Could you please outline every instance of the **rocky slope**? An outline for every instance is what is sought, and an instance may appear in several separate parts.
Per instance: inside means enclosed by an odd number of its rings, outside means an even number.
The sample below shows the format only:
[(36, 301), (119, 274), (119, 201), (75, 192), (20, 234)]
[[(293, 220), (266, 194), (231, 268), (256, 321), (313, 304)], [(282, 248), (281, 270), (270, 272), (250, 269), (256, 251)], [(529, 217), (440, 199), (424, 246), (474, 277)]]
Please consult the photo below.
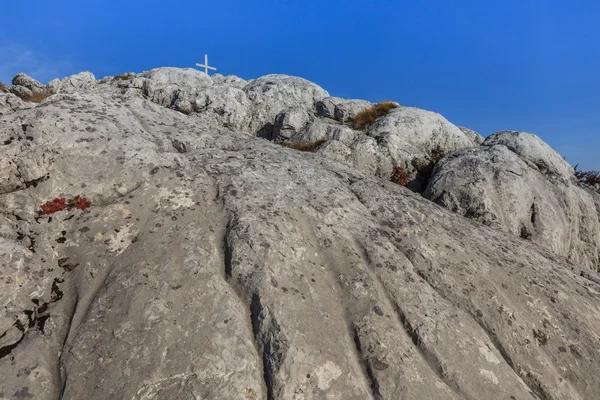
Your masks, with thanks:
[[(97, 81), (87, 72), (45, 86), (19, 75), (8, 94), (0, 94), (0, 356), (0, 399), (595, 399), (600, 385), (600, 277), (591, 267), (592, 248), (573, 236), (568, 246), (555, 248), (542, 238), (551, 235), (550, 219), (533, 242), (510, 232), (513, 223), (518, 228), (531, 198), (518, 202), (519, 190), (550, 210), (548, 219), (575, 204), (580, 208), (559, 223), (562, 230), (579, 221), (590, 231), (598, 220), (598, 197), (592, 197), (593, 214), (570, 180), (569, 170), (550, 156), (542, 169), (533, 154), (499, 139), (480, 148), (478, 135), (455, 126), (438, 114), (401, 106), (365, 132), (353, 130), (347, 122), (368, 103), (334, 98), (318, 86), (299, 78), (275, 75), (247, 82), (235, 77), (209, 76), (197, 71), (166, 68)], [(389, 180), (392, 165), (402, 165), (414, 176), (413, 160), (427, 155), (436, 144), (453, 154), (439, 164), (426, 193), (452, 212)], [(515, 181), (505, 196), (516, 204), (514, 217), (501, 219), (504, 204), (480, 186), (479, 191), (500, 223), (487, 226), (457, 214), (476, 218), (480, 215), (461, 211), (476, 201), (477, 191), (459, 192), (467, 176), (469, 180)], [(89, 198), (92, 207), (39, 215), (40, 205), (56, 197), (70, 198), (78, 194)], [(319, 137), (330, 139), (313, 154), (295, 151), (277, 144)], [(39, 104), (25, 103), (15, 95), (26, 91), (53, 94)], [(454, 204), (437, 198), (465, 198)]]

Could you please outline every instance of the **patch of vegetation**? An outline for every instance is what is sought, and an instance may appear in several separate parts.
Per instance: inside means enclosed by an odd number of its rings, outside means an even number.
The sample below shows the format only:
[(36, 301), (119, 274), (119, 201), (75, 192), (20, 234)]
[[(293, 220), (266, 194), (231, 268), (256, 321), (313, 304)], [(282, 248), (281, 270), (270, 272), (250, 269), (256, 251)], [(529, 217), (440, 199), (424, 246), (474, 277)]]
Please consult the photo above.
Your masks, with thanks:
[(317, 139), (319, 140), (304, 142), (287, 142), (283, 144), (284, 147), (291, 148), (296, 150), (308, 152), (312, 152), (316, 150), (316, 149), (327, 141), (326, 139)]
[(85, 210), (91, 206), (91, 202), (85, 197), (81, 197), (80, 195), (77, 195), (71, 199), (67, 202), (64, 197), (60, 198), (56, 198), (41, 205), (39, 213), (41, 215), (49, 215), (61, 211), (65, 209), (70, 210), (76, 208), (81, 210)]
[(397, 102), (387, 101), (376, 103), (376, 104), (363, 110), (354, 116), (353, 120), (353, 124), (355, 129), (365, 129), (375, 123), (377, 119), (388, 114), (393, 109), (397, 108), (398, 106)]
[(36, 103), (40, 103), (41, 102), (48, 97), (51, 96), (51, 92), (37, 92), (29, 95), (24, 95), (19, 97), (23, 100), (23, 101)]
[(429, 154), (423, 159), (415, 161), (413, 161), (413, 165), (417, 171), (419, 179), (422, 183), (423, 190), (426, 188), (431, 177), (433, 170), (436, 165), (445, 155), (443, 148), (439, 144), (430, 150)]
[(8, 88), (4, 83), (0, 81), (0, 92), (8, 92)]
[(575, 178), (581, 183), (592, 186), (600, 185), (600, 171), (584, 171), (578, 170), (578, 164), (574, 167), (575, 173)]
[(409, 176), (407, 172), (404, 168), (398, 166), (394, 166), (390, 180), (395, 183), (402, 186), (407, 186), (409, 181)]
[(125, 80), (129, 80), (133, 78), (134, 77), (128, 74), (122, 74), (114, 77), (113, 76), (113, 80), (120, 81), (118, 80), (122, 81)]

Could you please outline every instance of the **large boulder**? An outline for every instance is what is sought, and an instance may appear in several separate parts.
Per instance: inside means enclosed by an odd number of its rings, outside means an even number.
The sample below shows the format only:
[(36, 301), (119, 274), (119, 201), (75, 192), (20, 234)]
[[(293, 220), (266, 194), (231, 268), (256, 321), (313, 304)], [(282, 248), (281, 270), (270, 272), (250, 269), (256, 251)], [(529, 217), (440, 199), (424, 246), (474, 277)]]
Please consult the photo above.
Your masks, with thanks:
[(345, 99), (337, 97), (327, 97), (321, 100), (320, 100), (315, 103), (316, 112), (319, 117), (334, 119), (340, 122), (350, 122), (356, 114), (373, 104), (365, 100)]
[(413, 160), (421, 158), (427, 158), (436, 147), (440, 148), (447, 154), (459, 149), (473, 147), (473, 142), (466, 134), (439, 114), (417, 108), (407, 107), (398, 107), (385, 116), (381, 117), (366, 131), (367, 135), (374, 138), (382, 149), (388, 154), (394, 164), (402, 167), (410, 171), (415, 171)]
[(276, 142), (281, 142), (286, 140), (303, 131), (310, 122), (312, 117), (305, 109), (296, 107), (287, 109), (279, 113), (275, 118), (271, 139)]
[(245, 91), (252, 103), (252, 111), (253, 117), (250, 129), (263, 137), (271, 137), (275, 117), (282, 111), (291, 108), (302, 108), (306, 110), (312, 110), (316, 101), (328, 97), (328, 93), (323, 89), (317, 85), (300, 77), (295, 77), (275, 74), (273, 75), (267, 75), (254, 80), (244, 87)]
[(594, 200), (589, 193), (568, 181), (557, 183), (549, 179), (528, 159), (524, 159), (503, 145), (497, 144), (459, 151), (444, 159), (436, 166), (424, 196), (452, 211), (499, 229), (504, 230), (545, 247), (579, 265), (594, 269), (600, 269), (600, 224)]
[(12, 85), (8, 89), (10, 92), (21, 98), (30, 98), (30, 97), (42, 94), (48, 94), (48, 89), (45, 85), (23, 73), (19, 73), (13, 77), (12, 81)]
[(491, 146), (500, 144), (505, 146), (516, 154), (533, 168), (550, 178), (559, 179), (566, 181), (571, 180), (574, 172), (573, 168), (554, 150), (537, 136), (529, 133), (513, 131), (500, 131), (486, 138), (482, 145)]
[(61, 80), (55, 79), (48, 83), (47, 88), (53, 93), (74, 93), (94, 89), (97, 83), (94, 75), (90, 72), (83, 72), (64, 78)]
[(251, 104), (244, 91), (235, 86), (226, 85), (210, 86), (199, 91), (195, 100), (190, 104), (185, 100), (178, 99), (175, 103), (175, 108), (186, 113), (192, 112), (197, 113), (200, 118), (204, 119), (209, 126), (220, 126), (234, 130), (241, 131), (247, 131), (251, 121)]
[(167, 107), (175, 107), (175, 103), (182, 104), (190, 104), (195, 101), (199, 94), (203, 89), (213, 85), (211, 78), (205, 73), (195, 69), (189, 68), (158, 68), (143, 73), (131, 80), (121, 81), (122, 87), (130, 87), (141, 89), (142, 93), (155, 103)]
[(458, 126), (459, 129), (465, 134), (469, 137), (476, 146), (481, 145), (484, 141), (485, 140), (483, 136), (473, 130), (470, 129), (465, 127)]

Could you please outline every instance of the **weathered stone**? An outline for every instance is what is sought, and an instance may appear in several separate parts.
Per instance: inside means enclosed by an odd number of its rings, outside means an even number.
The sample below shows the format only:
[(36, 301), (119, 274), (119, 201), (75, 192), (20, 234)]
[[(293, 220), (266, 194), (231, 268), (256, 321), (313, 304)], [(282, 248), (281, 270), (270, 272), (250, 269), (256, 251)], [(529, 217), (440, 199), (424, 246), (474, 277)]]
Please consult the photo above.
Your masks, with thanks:
[(484, 141), (485, 140), (483, 136), (482, 136), (478, 133), (468, 128), (458, 126), (459, 129), (471, 139), (473, 143), (477, 146), (481, 145)]
[(446, 154), (456, 150), (473, 146), (471, 139), (457, 127), (453, 125), (439, 114), (417, 108), (403, 107), (395, 108), (387, 115), (380, 118), (366, 131), (367, 135), (373, 137), (389, 156), (394, 164), (402, 167), (410, 171), (415, 169), (412, 165), (412, 160), (416, 158), (424, 158), (429, 156), (432, 150), (439, 146)]
[[(375, 138), (359, 132), (348, 144), (332, 139), (313, 153), (297, 152), (224, 126), (211, 109), (190, 115), (170, 109), (179, 90), (188, 91), (191, 104), (211, 86), (183, 71), (180, 79), (144, 90), (151, 78), (107, 82), (72, 94), (58, 94), (29, 110), (8, 111), (1, 116), (0, 138), (22, 130), (34, 140), (0, 146), (0, 160), (18, 160), (32, 177), (47, 171), (47, 178), (36, 185), (7, 185), (0, 197), (0, 333), (0, 392), (7, 398), (72, 399), (421, 399), (496, 399), (501, 393), (508, 399), (593, 399), (600, 384), (600, 356), (598, 349), (600, 275), (580, 264), (567, 262), (544, 247), (463, 218), (389, 181), (392, 158)], [(260, 120), (274, 122), (278, 112), (303, 102), (308, 113), (315, 109), (306, 87), (294, 91), (281, 76), (273, 88), (264, 79), (249, 98), (250, 126)], [(40, 205), (56, 197), (71, 197), (81, 194), (93, 204), (85, 212), (75, 208), (50, 215), (38, 215)], [(396, 131), (414, 130), (450, 143), (462, 143), (444, 122), (432, 117), (442, 128), (426, 130), (423, 122)], [(483, 147), (456, 153), (503, 150), (529, 176), (544, 177), (503, 146)], [(439, 167), (454, 160), (451, 154)]]
[(55, 79), (48, 83), (47, 88), (51, 93), (74, 93), (76, 92), (90, 90), (94, 88), (96, 84), (96, 80), (94, 75), (90, 72), (83, 72), (78, 74), (65, 78), (61, 80)]
[(571, 179), (574, 172), (572, 167), (554, 150), (537, 136), (532, 134), (514, 131), (502, 131), (493, 134), (484, 140), (483, 145), (490, 146), (500, 144), (505, 146), (516, 154), (523, 160), (546, 176), (567, 181)]
[[(495, 227), (539, 244), (560, 255), (567, 257), (577, 264), (600, 270), (600, 223), (594, 201), (588, 192), (566, 181), (557, 182), (550, 180), (530, 162), (522, 159), (503, 145), (484, 146), (460, 151), (441, 161), (436, 167), (424, 196), (452, 211)], [(547, 173), (548, 168), (542, 170)]]
[(312, 118), (307, 111), (301, 108), (290, 108), (279, 113), (275, 118), (275, 122), (273, 128), (273, 133), (270, 139), (276, 142), (284, 141), (292, 137), (306, 128)]
[(13, 77), (12, 82), (12, 86), (20, 86), (26, 88), (32, 92), (36, 92), (43, 91), (47, 88), (43, 84), (36, 80), (23, 73), (19, 73)]
[(250, 131), (257, 132), (260, 137), (272, 137), (273, 124), (276, 116), (282, 111), (291, 108), (303, 108), (307, 110), (312, 109), (316, 101), (328, 96), (327, 92), (317, 85), (302, 78), (283, 75), (267, 75), (252, 81), (243, 88), (252, 103), (252, 121), (250, 127)]
[(365, 100), (349, 100), (336, 97), (327, 97), (316, 102), (315, 105), (317, 115), (324, 118), (334, 119), (340, 122), (349, 122), (359, 112), (371, 106), (373, 104)]

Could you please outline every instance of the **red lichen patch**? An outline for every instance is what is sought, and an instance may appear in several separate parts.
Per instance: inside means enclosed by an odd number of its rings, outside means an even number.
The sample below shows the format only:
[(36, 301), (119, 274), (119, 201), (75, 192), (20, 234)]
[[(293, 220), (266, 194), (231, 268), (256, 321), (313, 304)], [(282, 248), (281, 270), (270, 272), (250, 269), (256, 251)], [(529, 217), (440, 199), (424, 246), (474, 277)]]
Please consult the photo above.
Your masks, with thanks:
[(73, 208), (77, 208), (81, 210), (85, 210), (91, 206), (91, 202), (87, 198), (77, 195), (71, 199), (67, 202), (64, 197), (60, 198), (56, 198), (53, 200), (45, 203), (40, 206), (41, 211), (39, 213), (42, 215), (49, 215), (61, 211), (65, 209), (71, 210)]

